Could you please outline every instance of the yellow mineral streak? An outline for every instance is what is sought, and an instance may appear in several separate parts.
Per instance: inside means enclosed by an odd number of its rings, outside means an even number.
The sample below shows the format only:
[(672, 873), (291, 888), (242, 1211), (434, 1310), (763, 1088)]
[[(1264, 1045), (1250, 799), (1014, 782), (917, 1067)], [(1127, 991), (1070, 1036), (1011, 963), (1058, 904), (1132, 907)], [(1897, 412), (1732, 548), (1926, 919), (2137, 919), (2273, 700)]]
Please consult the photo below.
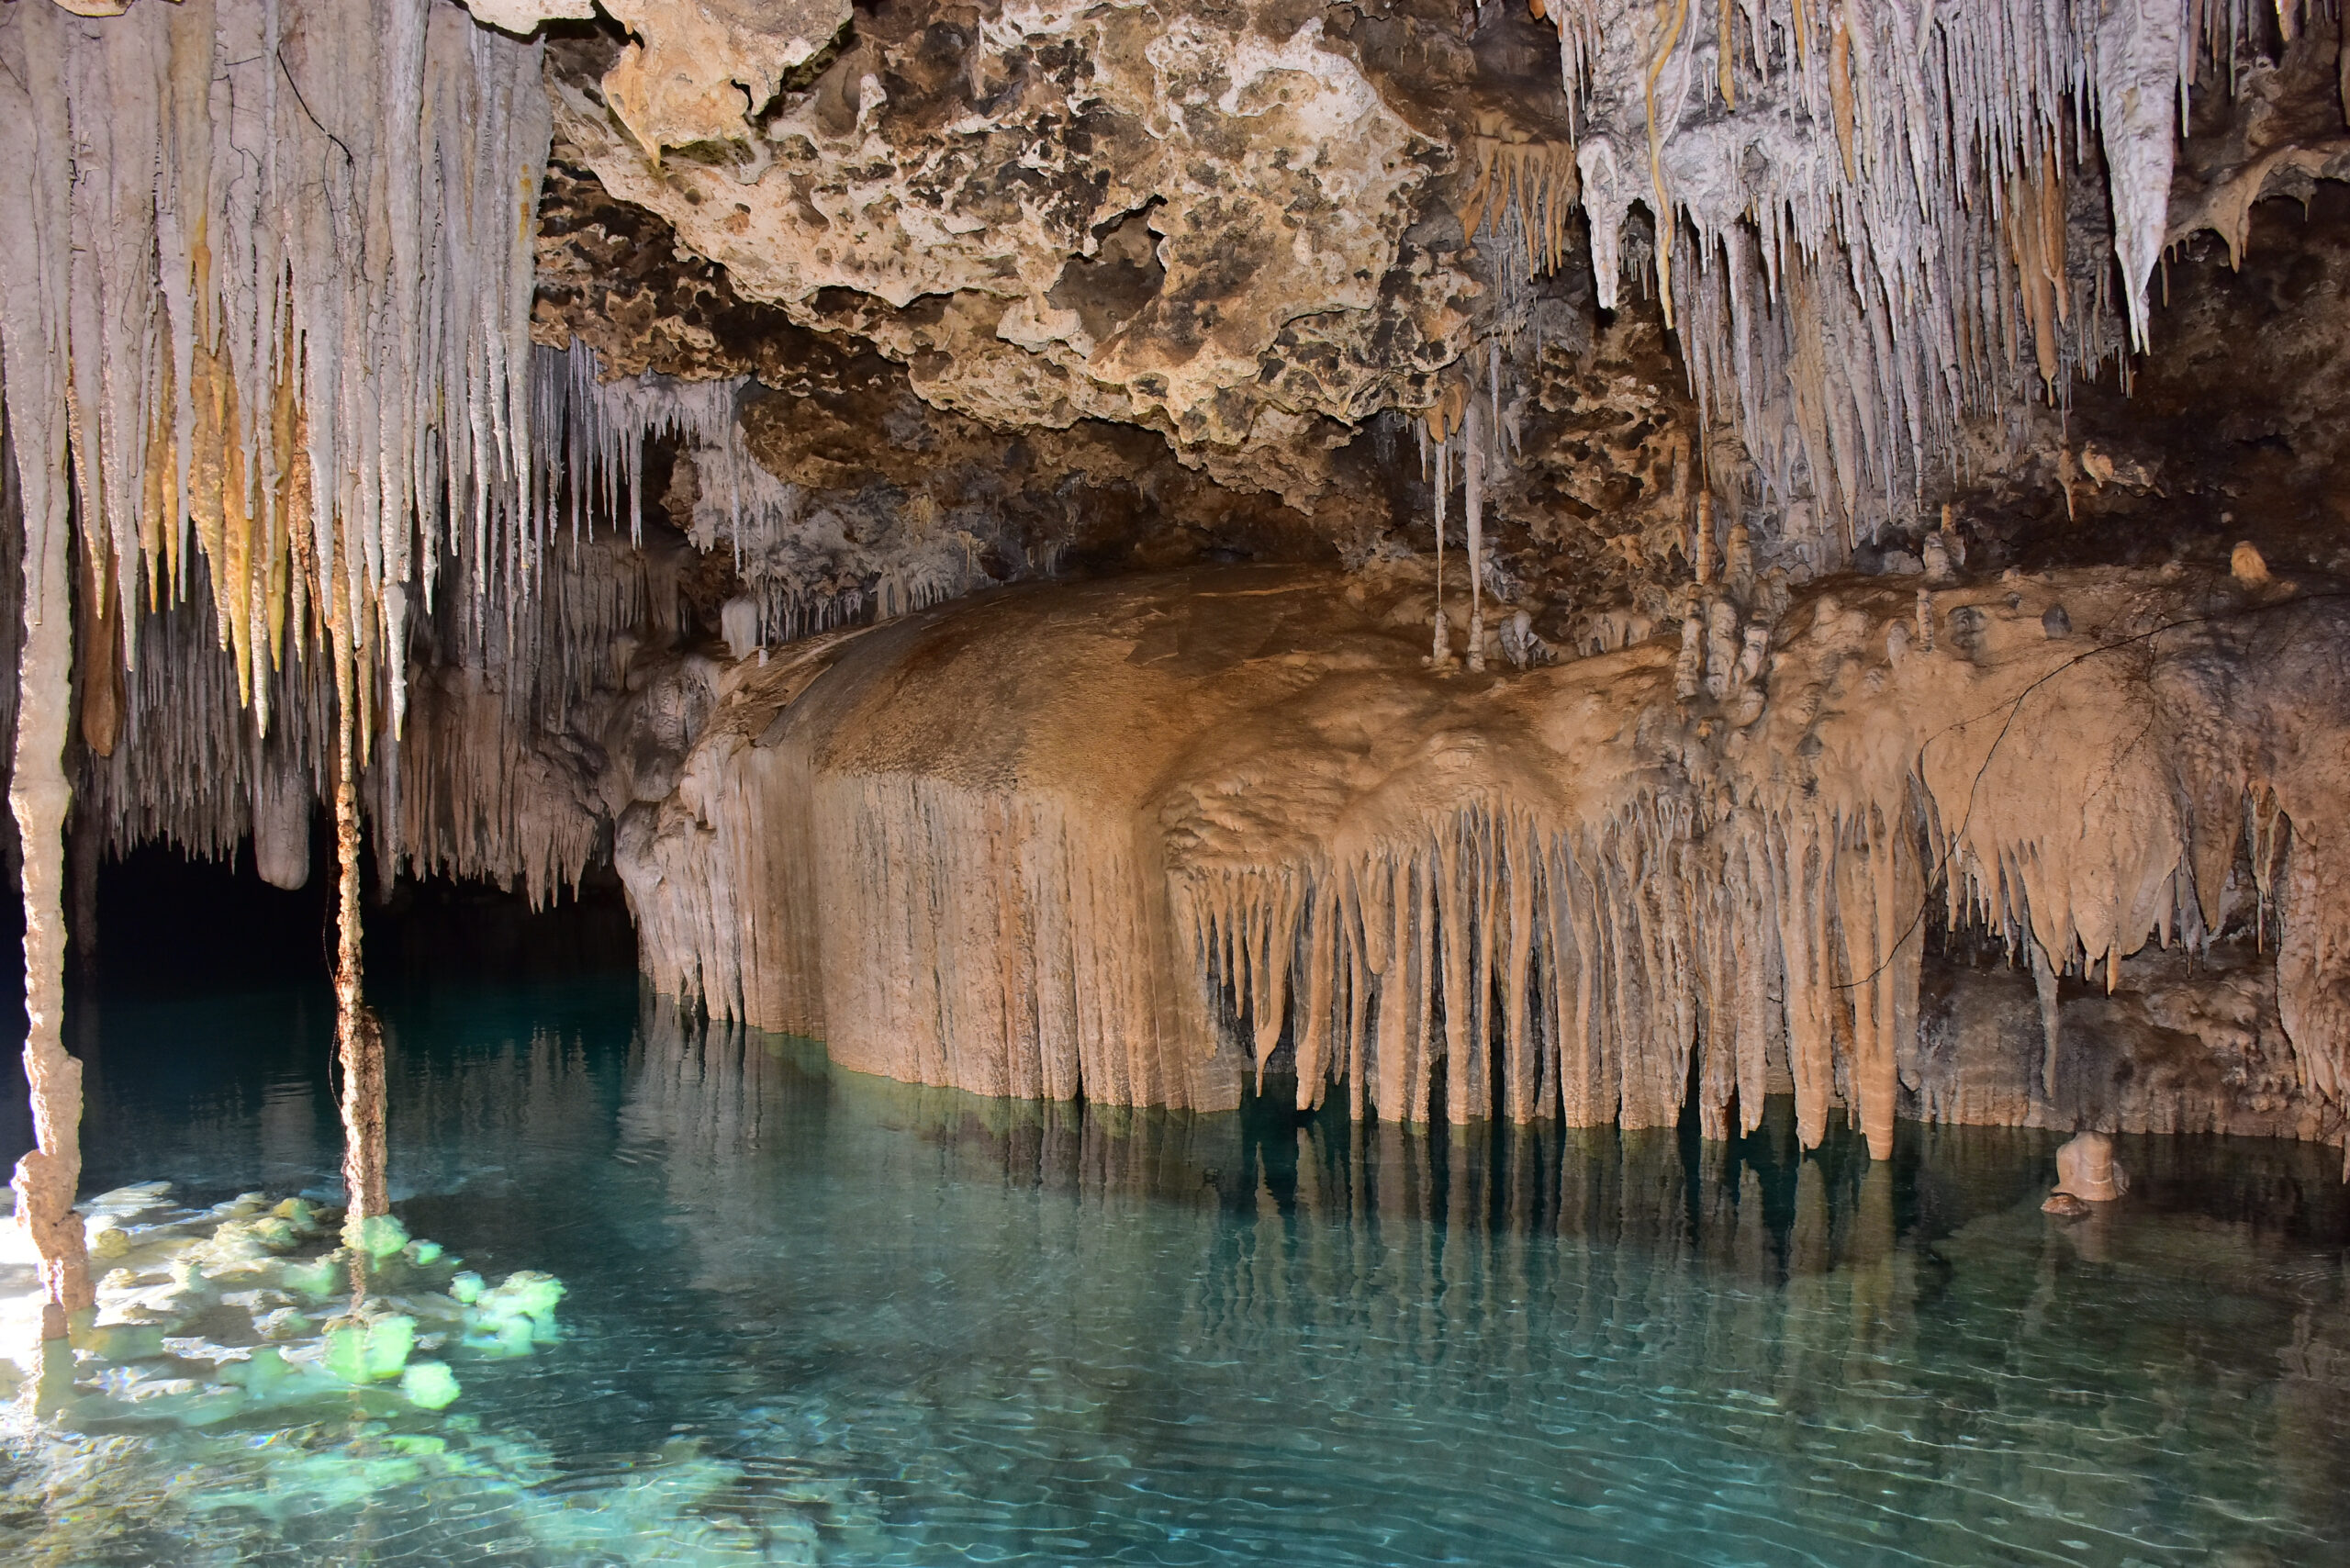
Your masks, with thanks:
[[(7, 427), (17, 437), (28, 578), (13, 793), (25, 853), (28, 1048), (39, 1148), (18, 1169), (19, 1212), (35, 1235), (59, 1313), (89, 1305), (77, 1222), (79, 1070), (58, 1044), (63, 935), (59, 912), (66, 785), (60, 762), (76, 668), (68, 612), (77, 550), (84, 603), (83, 734), (102, 764), (123, 726), (123, 678), (147, 630), (147, 615), (190, 592), (193, 564), (211, 584), (212, 631), (228, 666), (215, 689), (197, 660), (147, 677), (143, 711), (186, 765), (186, 788), (218, 786), (223, 738), (206, 704), (232, 692), (252, 716), (228, 742), (260, 771), (274, 703), (318, 696), (284, 678), (289, 645), (332, 632), (349, 890), (355, 888), (353, 767), (365, 761), (379, 680), (397, 709), (406, 674), (402, 632), (416, 542), (435, 559), (446, 524), (465, 513), (507, 545), (500, 558), (467, 551), (463, 529), (448, 528), (451, 553), (476, 592), (510, 597), (529, 585), (528, 315), (532, 219), (551, 125), (539, 82), (540, 47), (477, 28), (450, 0), (210, 0), (188, 5), (0, 7), (0, 366)], [(115, 833), (155, 801), (112, 801)], [(277, 758), (270, 789), (288, 794), (297, 765)], [(302, 729), (319, 758), (318, 714), (305, 710)]]
[(1655, 248), (1662, 309), (1667, 329), (1675, 325), (1672, 273), (1675, 210), (1667, 193), (1662, 161), (1662, 140), (1656, 116), (1656, 88), (1678, 42), (1686, 19), (1688, 0), (1658, 0), (1662, 37), (1647, 70), (1644, 98), (1656, 237)]
[(1566, 258), (1574, 240), (1570, 219), (1579, 195), (1579, 176), (1572, 145), (1540, 141), (1514, 141), (1481, 135), (1467, 139), (1464, 154), (1476, 180), (1459, 210), (1464, 234), (1473, 239), (1490, 224), (1498, 233), (1503, 213), (1514, 210), (1524, 232), (1528, 270), (1539, 274), (1552, 273)]

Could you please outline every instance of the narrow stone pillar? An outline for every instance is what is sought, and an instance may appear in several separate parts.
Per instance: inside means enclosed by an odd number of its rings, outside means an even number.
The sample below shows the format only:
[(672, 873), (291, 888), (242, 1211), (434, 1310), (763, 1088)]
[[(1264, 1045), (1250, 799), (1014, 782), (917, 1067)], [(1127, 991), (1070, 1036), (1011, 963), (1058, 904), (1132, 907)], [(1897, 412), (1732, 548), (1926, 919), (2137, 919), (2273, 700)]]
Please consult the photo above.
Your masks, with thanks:
[(1467, 413), (1464, 443), (1467, 540), (1471, 600), (1466, 662), (1469, 670), (1481, 672), (1484, 668), (1482, 591), (1483, 491), (1485, 476), (1486, 437), (1480, 407), (1472, 395)]
[(66, 954), (64, 878), (70, 789), (63, 764), (73, 680), (67, 519), (61, 472), (46, 476), (58, 491), (51, 505), (36, 507), (29, 493), (17, 511), (25, 529), (23, 616), (19, 698), (10, 801), (21, 835), (28, 1026), (24, 1057), (37, 1147), (19, 1160), (13, 1178), (17, 1215), (35, 1245), (46, 1295), (43, 1335), (55, 1339), (67, 1333), (67, 1316), (95, 1305), (82, 1219), (73, 1207), (80, 1176), (81, 1064), (65, 1050), (62, 1038), (63, 980)]
[(339, 773), (335, 799), (338, 881), (337, 1044), (342, 1083), (341, 1107), (345, 1137), (346, 1239), (355, 1241), (362, 1222), (388, 1212), (386, 1064), (380, 1025), (364, 1002), (361, 888), (361, 839), (356, 785), (358, 727), (356, 721), (356, 675), (352, 638), (345, 624), (336, 624), (334, 631), (339, 706)]

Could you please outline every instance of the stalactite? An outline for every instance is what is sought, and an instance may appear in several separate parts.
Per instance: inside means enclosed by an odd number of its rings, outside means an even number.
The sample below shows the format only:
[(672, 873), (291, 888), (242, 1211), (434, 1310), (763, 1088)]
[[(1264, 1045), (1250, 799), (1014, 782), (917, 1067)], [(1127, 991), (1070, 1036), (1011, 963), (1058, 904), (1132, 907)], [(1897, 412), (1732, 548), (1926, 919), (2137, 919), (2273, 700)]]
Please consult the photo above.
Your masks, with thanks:
[(1525, 268), (1533, 274), (1552, 273), (1564, 262), (1572, 247), (1571, 216), (1580, 190), (1573, 147), (1566, 144), (1534, 141), (1515, 143), (1475, 135), (1465, 142), (1467, 158), (1477, 177), (1460, 210), (1463, 233), (1472, 239), (1487, 230), (1506, 243), (1504, 224), (1514, 218)]
[(395, 727), (405, 710), (406, 636), (418, 588), (429, 601), (442, 548), (464, 563), (478, 592), (524, 592), (543, 550), (532, 522), (527, 367), (532, 218), (550, 133), (535, 46), (485, 29), (449, 0), (201, 0), (90, 20), (28, 5), (0, 17), (0, 47), (16, 78), (0, 148), (11, 169), (0, 213), (21, 236), (4, 259), (11, 295), (48, 298), (48, 329), (27, 308), (8, 310), (0, 337), (11, 367), (50, 353), (67, 372), (56, 385), (11, 371), (6, 396), (21, 428), (62, 420), (95, 586), (129, 622), (143, 606), (185, 591), (189, 535), (207, 564), (220, 640), (233, 651), (239, 693), (268, 724), (269, 672), (281, 666), (288, 640), (318, 642), (333, 605), (345, 607), (365, 706), (382, 676)]
[[(71, 795), (63, 761), (72, 694), (68, 521), (62, 433), (36, 420), (24, 427), (11, 423), (6, 444), (24, 536), (22, 633), (10, 797), (21, 845), (27, 1034), (23, 1056), (36, 1143), (15, 1169), (16, 1216), (35, 1245), (45, 1294), (43, 1337), (63, 1338), (69, 1316), (95, 1303), (81, 1216), (73, 1208), (81, 1170), (79, 1131), (84, 1072), (62, 1041), (66, 938), (64, 901), (65, 831)], [(10, 355), (6, 369), (10, 375), (37, 374)]]
[[(565, 350), (535, 349), (532, 398), (540, 534), (552, 539), (567, 528), (576, 541), (599, 519), (626, 517), (633, 540), (643, 510), (643, 455), (648, 440), (670, 440), (680, 471), (690, 476), (692, 502), (688, 538), (698, 550), (728, 549), (755, 615), (754, 640), (760, 648), (812, 635), (867, 618), (887, 619), (925, 609), (990, 583), (977, 559), (987, 549), (1018, 561), (1022, 543), (997, 521), (992, 538), (945, 525), (935, 500), (919, 494), (906, 507), (909, 527), (886, 554), (867, 551), (844, 561), (834, 515), (810, 510), (808, 492), (770, 474), (749, 451), (739, 415), (744, 403), (760, 394), (749, 376), (693, 383), (655, 374), (603, 380), (594, 351), (576, 340)], [(1028, 564), (1051, 576), (1050, 556)]]
[[(79, 1070), (58, 1042), (63, 728), (73, 673), (66, 629), (69, 516), (83, 577), (82, 710), (106, 832), (121, 845), (141, 814), (219, 847), (311, 791), (289, 781), (319, 760), (319, 681), (292, 678), (302, 651), (332, 643), (343, 932), (338, 979), (353, 1216), (383, 1212), (381, 1043), (358, 991), (358, 773), (386, 704), (395, 735), (405, 711), (412, 587), (428, 605), (444, 547), (477, 589), (510, 599), (529, 588), (544, 543), (531, 530), (526, 320), (534, 264), (531, 222), (550, 133), (536, 47), (489, 32), (442, 0), (199, 0), (87, 19), (42, 4), (9, 7), (0, 20), (0, 338), (7, 421), (23, 437), (28, 639), (14, 793), (25, 844), (29, 1073), (40, 1145), (19, 1170), (20, 1210), (39, 1238), (54, 1306), (76, 1310), (90, 1299), (73, 1201)], [(194, 587), (208, 586), (219, 660), (198, 656), (138, 668), (143, 626)], [(171, 758), (161, 774), (109, 791), (155, 763), (158, 739)], [(281, 879), (294, 856), (263, 846)], [(292, 743), (264, 752), (273, 719)]]
[[(2162, 249), (2179, 108), (2201, 51), (2232, 50), (2269, 0), (2135, 0), (2098, 7), (2010, 0), (1924, 7), (1900, 0), (1561, 0), (1545, 12), (1558, 30), (1601, 306), (1614, 308), (1629, 208), (1645, 204), (1653, 218), (1655, 284), (1670, 321), (1688, 317), (1679, 339), (1703, 416), (1740, 430), (1769, 502), (1815, 501), (1822, 566), (1896, 518), (1928, 470), (1960, 450), (1959, 421), (2033, 391), (2061, 401), (2072, 378), (2145, 347), (2147, 281)], [(2092, 134), (2105, 171), (2113, 227), (2090, 256), (2067, 255), (2065, 184)], [(2031, 380), (1995, 345), (2031, 342)], [(1751, 50), (1733, 48), (1732, 9), (1747, 10)], [(2299, 16), (2306, 0), (2279, 0), (2277, 14)], [(2103, 279), (2114, 266), (2122, 286), (2109, 298)]]
[(1439, 668), (1450, 663), (1449, 644), (1443, 593), (1443, 557), (1447, 504), (1450, 483), (1449, 442), (1439, 435), (1436, 442), (1434, 470), (1435, 577), (1430, 664)]
[(1483, 519), (1488, 431), (1482, 402), (1472, 397), (1469, 402), (1462, 436), (1464, 498), (1471, 604), (1465, 664), (1472, 672), (1482, 672), (1485, 666), (1483, 644), (1483, 578), (1484, 566)]

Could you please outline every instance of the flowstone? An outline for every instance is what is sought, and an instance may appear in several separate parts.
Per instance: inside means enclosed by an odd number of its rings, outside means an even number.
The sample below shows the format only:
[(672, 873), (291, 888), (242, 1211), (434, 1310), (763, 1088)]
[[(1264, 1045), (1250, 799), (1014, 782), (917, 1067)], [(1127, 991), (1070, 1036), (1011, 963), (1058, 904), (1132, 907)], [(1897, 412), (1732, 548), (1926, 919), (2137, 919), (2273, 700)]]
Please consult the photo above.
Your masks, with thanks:
[[(2338, 933), (2350, 926), (2333, 827), (2350, 743), (2340, 598), (2251, 596), (2230, 578), (2170, 569), (1844, 580), (1798, 598), (1691, 588), (1681, 658), (1670, 636), (1522, 673), (1469, 675), (1427, 663), (1429, 577), (1400, 567), (1382, 575), (1236, 568), (1004, 594), (719, 672), (717, 704), (671, 795), (624, 814), (615, 851), (656, 986), (764, 1029), (818, 1036), (844, 1066), (984, 1093), (1214, 1109), (1237, 1103), (1244, 1077), (1292, 1076), (1301, 1110), (1335, 1101), (1379, 1119), (1674, 1126), (1693, 1097), (1707, 1137), (1758, 1126), (1766, 1093), (1793, 1091), (1807, 1147), (1840, 1110), (1887, 1157), (1896, 1116), (1920, 1111), (1919, 984), (1928, 925), (1975, 931), (2044, 971), (2113, 981), (2126, 958), (2157, 945), (2206, 952), (2223, 931), (2274, 932), (2281, 1040), (2315, 1136), (2335, 1137), (2345, 1081)], [(2045, 634), (2059, 604), (2074, 634)]]

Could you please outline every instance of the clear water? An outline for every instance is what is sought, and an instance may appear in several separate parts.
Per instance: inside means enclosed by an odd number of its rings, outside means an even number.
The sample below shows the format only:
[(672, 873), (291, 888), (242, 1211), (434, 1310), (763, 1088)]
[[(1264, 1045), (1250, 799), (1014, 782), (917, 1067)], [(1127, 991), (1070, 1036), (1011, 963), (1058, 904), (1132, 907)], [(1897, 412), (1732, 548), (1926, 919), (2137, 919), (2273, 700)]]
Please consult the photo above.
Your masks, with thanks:
[[(830, 1072), (808, 1047), (680, 1029), (621, 982), (392, 997), (394, 1171), (401, 1215), (488, 1271), (543, 1268), (569, 1282), (565, 1342), (529, 1360), (464, 1367), (465, 1398), (443, 1416), (17, 1437), (0, 1462), (0, 1561), (67, 1563), (2335, 1563), (2350, 1561), (2350, 1327), (2344, 1309), (2349, 1211), (2331, 1151), (2213, 1140), (2124, 1141), (2139, 1190), (2112, 1215), (2069, 1226), (2041, 1215), (2055, 1140), (2038, 1134), (1904, 1127), (1902, 1159), (1872, 1168), (1845, 1139), (1798, 1159), (1785, 1113), (1728, 1152), (1669, 1135), (1413, 1136), (1260, 1114), (1187, 1118), (987, 1102)], [(190, 1002), (106, 1002), (84, 1017), (91, 1079), (89, 1190), (161, 1177), (188, 1196), (332, 1192), (337, 1161), (323, 991), (293, 990)]]

